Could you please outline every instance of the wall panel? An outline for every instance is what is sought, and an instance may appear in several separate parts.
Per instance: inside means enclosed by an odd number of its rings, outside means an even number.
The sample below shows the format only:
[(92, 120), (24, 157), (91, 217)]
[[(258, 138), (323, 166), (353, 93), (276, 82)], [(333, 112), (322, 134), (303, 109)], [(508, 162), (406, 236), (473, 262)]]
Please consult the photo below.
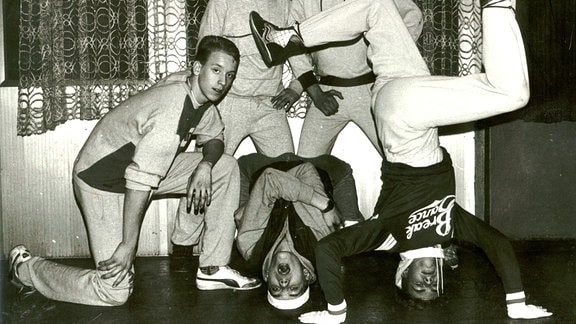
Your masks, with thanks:
[[(86, 231), (79, 211), (73, 197), (71, 178), (73, 161), (96, 121), (70, 121), (45, 134), (25, 137), (16, 137), (16, 102), (17, 92), (16, 88), (0, 88), (0, 146), (1, 186), (3, 233), (3, 250), (6, 254), (13, 245), (24, 243), (35, 253), (52, 257), (85, 256), (89, 255)], [(139, 251), (141, 255), (155, 255), (159, 253), (160, 240), (166, 240), (166, 229), (159, 230), (159, 208), (157, 202), (153, 202), (144, 224)]]
[[(35, 254), (51, 257), (83, 257), (89, 255), (86, 233), (82, 219), (73, 197), (71, 182), (72, 165), (76, 156), (96, 121), (70, 121), (45, 134), (26, 137), (16, 137), (16, 88), (0, 88), (0, 190), (3, 232), (3, 251), (5, 256), (12, 246), (21, 243), (28, 245)], [(370, 216), (379, 192), (381, 159), (359, 128), (350, 123), (344, 130), (336, 142), (333, 154), (351, 164), (356, 178), (360, 208), (366, 218)], [(173, 224), (173, 218), (177, 205), (177, 199), (168, 199), (159, 201), (153, 201), (145, 219), (140, 241), (139, 255), (167, 255), (170, 249), (169, 238)], [(458, 200), (467, 210), (474, 211), (473, 189), (474, 169), (474, 141), (472, 132), (442, 137), (442, 142), (452, 154), (456, 170)], [(253, 152), (253, 144), (248, 140), (241, 144), (236, 156)], [(290, 119), (294, 139), (299, 137), (302, 120)]]

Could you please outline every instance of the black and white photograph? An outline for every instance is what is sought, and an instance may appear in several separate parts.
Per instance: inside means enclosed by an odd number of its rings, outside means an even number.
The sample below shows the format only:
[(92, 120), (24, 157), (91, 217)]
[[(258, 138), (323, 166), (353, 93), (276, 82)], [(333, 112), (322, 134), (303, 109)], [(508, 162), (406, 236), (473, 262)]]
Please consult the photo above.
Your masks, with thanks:
[(1, 0), (0, 7), (0, 323), (316, 323), (321, 324), (446, 323), (573, 323), (576, 318), (576, 43), (576, 2), (569, 0)]

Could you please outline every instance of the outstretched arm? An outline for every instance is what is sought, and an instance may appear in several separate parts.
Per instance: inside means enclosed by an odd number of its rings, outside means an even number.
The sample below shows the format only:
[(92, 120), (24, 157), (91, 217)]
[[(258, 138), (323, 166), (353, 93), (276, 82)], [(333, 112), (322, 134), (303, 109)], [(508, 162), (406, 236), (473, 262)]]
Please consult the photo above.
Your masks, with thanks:
[(323, 291), (325, 297), (328, 304), (326, 310), (302, 314), (299, 318), (303, 323), (339, 323), (344, 321), (346, 317), (346, 311), (347, 305), (344, 296), (344, 291), (342, 282), (341, 263), (342, 257), (354, 255), (364, 252), (374, 250), (382, 245), (386, 241), (394, 240), (389, 231), (391, 225), (387, 219), (383, 218), (373, 218), (349, 227), (344, 228), (329, 235), (320, 240), (315, 249), (316, 261), (319, 282)]
[(509, 317), (527, 319), (545, 317), (553, 314), (540, 306), (526, 305), (525, 300), (525, 295), (521, 279), (521, 275), (518, 263), (512, 246), (508, 239), (499, 231), (469, 213), (456, 203), (453, 214), (455, 230), (454, 238), (472, 243), (482, 249), (494, 267), (502, 281), (506, 294), (506, 298)]

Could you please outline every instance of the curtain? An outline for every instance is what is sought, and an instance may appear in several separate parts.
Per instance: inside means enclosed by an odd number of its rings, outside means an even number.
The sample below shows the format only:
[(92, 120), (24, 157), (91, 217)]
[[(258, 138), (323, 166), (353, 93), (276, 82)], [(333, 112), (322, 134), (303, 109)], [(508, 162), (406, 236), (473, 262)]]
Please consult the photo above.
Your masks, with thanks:
[[(21, 0), (20, 25), (18, 114), (17, 131), (20, 136), (44, 133), (71, 119), (93, 120), (98, 119), (130, 96), (150, 86), (168, 74), (190, 67), (197, 42), (198, 27), (208, 0)], [(479, 65), (479, 10), (475, 0), (415, 0), (423, 12), (425, 21), (423, 33), (418, 42), (419, 49), (434, 75), (463, 75), (477, 72)], [(289, 117), (304, 117), (311, 99), (305, 94), (288, 112)], [(289, 82), (292, 77), (290, 67), (285, 65), (284, 83)]]
[(20, 16), (19, 78), (17, 133), (21, 136), (43, 133), (70, 119), (91, 120), (100, 118), (108, 111), (130, 96), (152, 85), (168, 73), (187, 68), (191, 61), (201, 16), (208, 0), (35, 0), (21, 0)]
[(422, 33), (417, 43), (423, 57), (433, 75), (460, 76), (481, 72), (481, 18), (478, 0), (415, 0), (423, 12), (424, 24)]

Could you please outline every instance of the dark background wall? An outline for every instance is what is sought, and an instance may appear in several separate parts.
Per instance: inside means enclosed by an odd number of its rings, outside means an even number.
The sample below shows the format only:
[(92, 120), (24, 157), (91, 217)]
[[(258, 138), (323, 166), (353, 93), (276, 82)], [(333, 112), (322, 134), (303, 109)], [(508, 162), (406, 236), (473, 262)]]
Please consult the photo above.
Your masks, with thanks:
[(514, 239), (534, 238), (539, 239), (576, 239), (576, 122), (564, 122), (547, 124), (521, 121), (518, 120), (491, 127), (488, 133), (486, 145), (487, 161), (486, 179), (487, 183), (487, 205), (486, 216), (491, 224)]
[(479, 123), (484, 125), (483, 144), (477, 152), (486, 156), (479, 158), (484, 169), (478, 171), (480, 187), (478, 201), (483, 209), (481, 213), (485, 220), (511, 237), (518, 239), (576, 239), (576, 18), (575, 0), (525, 0), (517, 2), (516, 16), (522, 32), (526, 49), (530, 79), (531, 99), (526, 107), (516, 112)]

